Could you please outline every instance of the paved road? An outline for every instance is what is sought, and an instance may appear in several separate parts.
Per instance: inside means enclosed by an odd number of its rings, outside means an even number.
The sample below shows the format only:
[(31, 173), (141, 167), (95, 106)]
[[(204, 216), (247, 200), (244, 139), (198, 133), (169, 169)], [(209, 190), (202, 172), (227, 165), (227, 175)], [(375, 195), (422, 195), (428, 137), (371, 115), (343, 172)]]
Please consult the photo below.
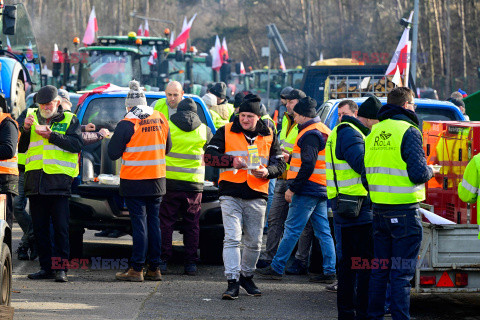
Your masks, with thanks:
[[(15, 309), (15, 319), (50, 320), (63, 319), (129, 319), (230, 319), (336, 319), (336, 294), (325, 291), (323, 285), (310, 283), (305, 276), (288, 276), (280, 282), (260, 280), (257, 283), (264, 293), (263, 297), (250, 297), (243, 294), (237, 301), (224, 301), (219, 298), (226, 287), (222, 266), (200, 265), (198, 277), (183, 276), (183, 267), (180, 262), (169, 267), (171, 272), (164, 276), (164, 280), (159, 282), (129, 283), (114, 281), (114, 274), (119, 270), (111, 270), (111, 264), (99, 269), (70, 270), (68, 283), (56, 283), (52, 280), (34, 281), (26, 279), (26, 274), (38, 270), (38, 261), (18, 261), (14, 254), (14, 278), (12, 298), (12, 304)], [(477, 293), (463, 295), (415, 295), (412, 299), (412, 319), (480, 319), (480, 297)], [(131, 239), (128, 235), (118, 239), (96, 238), (90, 230), (86, 235), (85, 254), (90, 259), (116, 259), (120, 262), (129, 257)], [(14, 249), (17, 249), (21, 231), (18, 227), (14, 229)]]

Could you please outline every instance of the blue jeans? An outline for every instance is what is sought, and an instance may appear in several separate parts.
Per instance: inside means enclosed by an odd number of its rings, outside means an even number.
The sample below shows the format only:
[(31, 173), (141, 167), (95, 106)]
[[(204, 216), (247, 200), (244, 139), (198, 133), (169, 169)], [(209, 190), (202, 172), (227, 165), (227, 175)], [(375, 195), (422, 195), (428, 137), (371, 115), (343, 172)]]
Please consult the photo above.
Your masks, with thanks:
[(160, 265), (161, 243), (161, 238), (159, 212), (162, 196), (158, 197), (149, 197), (125, 198), (126, 204), (130, 214), (132, 229), (132, 235), (133, 241), (132, 254), (130, 264), (135, 271), (142, 271), (148, 252), (149, 266), (152, 271)]
[(374, 210), (373, 225), (374, 251), (374, 258), (388, 260), (385, 268), (382, 268), (382, 264), (380, 259), (380, 267), (372, 270), (369, 286), (369, 298), (368, 315), (370, 319), (383, 319), (384, 315), (387, 284), (390, 278), (391, 292), (391, 313), (393, 319), (410, 319), (409, 311), (410, 303), (410, 282), (414, 276), (416, 260), (418, 255), (422, 238), (422, 227), (419, 214), (416, 209), (393, 211)]
[(309, 219), (311, 219), (315, 235), (318, 239), (322, 248), (323, 262), (323, 270), (324, 274), (335, 274), (335, 252), (333, 238), (332, 239), (327, 213), (327, 201), (316, 197), (295, 194), (289, 207), (288, 215), (285, 224), (284, 234), (279, 246), (276, 254), (271, 264), (272, 269), (278, 273), (283, 274), (287, 262), (299, 238)]

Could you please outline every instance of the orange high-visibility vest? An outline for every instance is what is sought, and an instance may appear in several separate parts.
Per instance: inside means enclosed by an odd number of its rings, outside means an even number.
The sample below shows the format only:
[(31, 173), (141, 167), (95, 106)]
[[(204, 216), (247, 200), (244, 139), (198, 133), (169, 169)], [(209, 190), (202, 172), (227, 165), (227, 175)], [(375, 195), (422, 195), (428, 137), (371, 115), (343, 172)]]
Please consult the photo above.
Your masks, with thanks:
[[(14, 156), (15, 157), (13, 157), (9, 159), (0, 161), (0, 174), (4, 174), (19, 175), (18, 166), (18, 157), (16, 152)], [(16, 121), (11, 118), (10, 114), (6, 113), (2, 113), (1, 115), (0, 113), (0, 123), (1, 123), (8, 117), (12, 119), (15, 123), (17, 128), (17, 133), (18, 131), (18, 125)], [(20, 138), (20, 133), (19, 136)], [(18, 145), (18, 140), (17, 143)]]
[(169, 128), (168, 123), (165, 116), (158, 111), (154, 111), (152, 115), (144, 119), (136, 119), (124, 118), (134, 124), (134, 132), (122, 156), (122, 164), (119, 178), (133, 180), (154, 179), (161, 178), (166, 176), (166, 168), (165, 151)]
[[(287, 174), (287, 180), (294, 179), (297, 175), (300, 169), (302, 163), (300, 153), (301, 155), (301, 149), (298, 145), (298, 142), (305, 133), (312, 130), (317, 130), (327, 135), (328, 136), (330, 134), (331, 130), (321, 122), (319, 122), (310, 125), (301, 131), (298, 135), (296, 139), (295, 144), (292, 151), (292, 155), (290, 163), (290, 168)], [(326, 174), (325, 151), (325, 147), (323, 150), (319, 151), (314, 171), (308, 180), (326, 186)]]
[[(252, 189), (256, 191), (268, 194), (269, 179), (260, 179), (248, 173), (250, 171), (243, 169), (234, 174), (234, 168), (220, 169), (219, 182), (223, 180), (236, 183), (243, 183), (247, 181), (248, 186)], [(248, 143), (243, 133), (237, 133), (231, 132), (232, 122), (225, 125), (225, 154), (236, 156), (240, 156), (248, 158)], [(258, 155), (263, 166), (267, 167), (271, 146), (273, 142), (273, 136), (272, 134), (268, 136), (264, 136), (258, 135), (254, 143), (258, 149)]]

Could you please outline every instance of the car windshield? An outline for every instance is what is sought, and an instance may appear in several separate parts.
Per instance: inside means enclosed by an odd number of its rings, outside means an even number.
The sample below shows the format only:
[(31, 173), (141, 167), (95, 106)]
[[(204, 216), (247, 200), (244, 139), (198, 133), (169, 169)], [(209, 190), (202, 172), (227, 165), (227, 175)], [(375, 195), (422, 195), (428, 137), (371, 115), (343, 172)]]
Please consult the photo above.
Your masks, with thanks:
[(88, 52), (87, 63), (82, 63), (81, 76), (82, 88), (87, 88), (95, 84), (95, 87), (107, 83), (112, 83), (119, 86), (128, 87), (130, 81), (133, 77), (132, 56), (126, 52), (110, 52), (112, 53), (103, 52), (100, 54), (96, 51)]
[[(81, 122), (84, 125), (91, 123), (95, 124), (97, 130), (105, 128), (111, 131), (114, 131), (118, 122), (122, 120), (126, 114), (125, 101), (125, 97), (104, 97), (100, 98), (92, 99), (89, 103)], [(206, 118), (201, 106), (197, 103), (197, 112), (201, 121), (206, 124)], [(149, 106), (159, 98), (147, 98), (147, 102)]]

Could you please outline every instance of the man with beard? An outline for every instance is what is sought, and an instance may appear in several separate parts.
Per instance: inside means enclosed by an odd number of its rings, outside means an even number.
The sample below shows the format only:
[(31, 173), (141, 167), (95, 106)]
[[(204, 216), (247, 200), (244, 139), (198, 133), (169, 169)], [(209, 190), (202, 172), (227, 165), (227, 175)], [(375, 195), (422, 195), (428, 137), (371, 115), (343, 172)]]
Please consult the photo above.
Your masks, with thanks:
[[(34, 232), (38, 247), (39, 260), (41, 271), (27, 275), (31, 279), (54, 279), (58, 282), (67, 282), (65, 262), (69, 257), (69, 199), (73, 178), (78, 175), (78, 154), (83, 146), (80, 123), (73, 113), (63, 111), (56, 87), (48, 85), (40, 89), (36, 97), (39, 108), (30, 108), (21, 130), (21, 137), (19, 143), (19, 152), (26, 152), (25, 177), (24, 191), (30, 202), (30, 208)], [(56, 257), (52, 257), (52, 249), (50, 233), (50, 220), (53, 225)]]

